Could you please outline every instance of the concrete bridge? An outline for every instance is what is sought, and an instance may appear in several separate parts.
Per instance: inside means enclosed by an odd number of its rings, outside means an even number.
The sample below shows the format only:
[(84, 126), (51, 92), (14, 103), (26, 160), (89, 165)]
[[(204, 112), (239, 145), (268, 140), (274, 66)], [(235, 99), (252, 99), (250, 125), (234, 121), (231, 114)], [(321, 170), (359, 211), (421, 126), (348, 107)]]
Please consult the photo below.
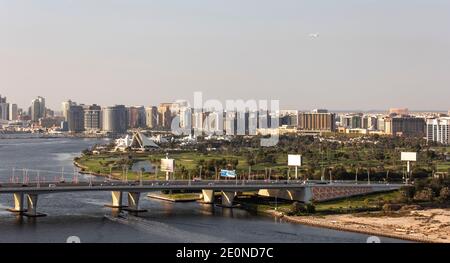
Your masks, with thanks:
[[(141, 212), (146, 211), (139, 208), (139, 200), (142, 193), (167, 190), (180, 190), (201, 191), (204, 203), (214, 203), (215, 192), (221, 192), (222, 198), (222, 205), (226, 207), (232, 207), (234, 199), (238, 192), (249, 191), (255, 191), (264, 196), (276, 196), (280, 198), (305, 202), (313, 200), (321, 201), (355, 195), (399, 189), (404, 184), (386, 184), (382, 183), (360, 184), (345, 182), (329, 182), (292, 180), (286, 181), (264, 180), (219, 180), (215, 181), (209, 180), (196, 181), (186, 180), (160, 181), (153, 180), (132, 182), (114, 181), (97, 181), (70, 183), (62, 182), (35, 182), (23, 184), (17, 183), (9, 183), (0, 185), (0, 194), (13, 194), (14, 204), (9, 211), (23, 215), (33, 217), (45, 215), (37, 212), (37, 204), (39, 195), (53, 193), (76, 192), (111, 191), (112, 203), (105, 206), (119, 208), (133, 212)], [(122, 203), (125, 194), (128, 200), (127, 206)]]

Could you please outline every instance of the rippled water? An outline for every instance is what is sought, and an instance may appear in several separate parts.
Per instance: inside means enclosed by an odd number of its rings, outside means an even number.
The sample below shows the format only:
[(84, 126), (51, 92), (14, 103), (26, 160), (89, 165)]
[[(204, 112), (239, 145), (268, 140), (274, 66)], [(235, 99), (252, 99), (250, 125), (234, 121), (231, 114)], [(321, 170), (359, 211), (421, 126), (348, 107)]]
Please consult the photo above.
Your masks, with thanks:
[[(367, 235), (323, 229), (278, 221), (270, 217), (259, 216), (240, 209), (229, 209), (194, 203), (173, 203), (148, 199), (142, 196), (141, 207), (149, 210), (138, 218), (122, 222), (111, 221), (104, 216), (111, 214), (111, 210), (103, 205), (111, 202), (109, 192), (81, 192), (79, 193), (65, 193), (41, 195), (38, 202), (38, 211), (46, 213), (48, 217), (34, 218), (18, 217), (4, 210), (12, 205), (12, 195), (0, 195), (0, 242), (65, 242), (68, 236), (78, 235), (82, 242), (291, 242), (366, 242)], [(21, 176), (21, 169), (44, 170), (49, 172), (41, 172), (40, 176), (50, 178), (60, 176), (62, 168), (66, 172), (73, 172), (72, 159), (84, 149), (97, 143), (105, 143), (105, 140), (65, 138), (56, 139), (0, 139), (0, 183), (9, 181), (14, 167), (16, 176)], [(382, 238), (383, 242), (399, 241), (394, 239)], [(37, 175), (31, 171), (27, 174), (32, 177)]]

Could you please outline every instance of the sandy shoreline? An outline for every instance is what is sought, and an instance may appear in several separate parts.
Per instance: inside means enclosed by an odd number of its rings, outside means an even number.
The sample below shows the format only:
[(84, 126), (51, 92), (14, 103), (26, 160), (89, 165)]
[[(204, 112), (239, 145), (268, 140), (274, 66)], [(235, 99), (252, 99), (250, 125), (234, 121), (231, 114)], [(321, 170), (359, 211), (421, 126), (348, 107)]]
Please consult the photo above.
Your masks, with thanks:
[(272, 215), (280, 217), (290, 222), (320, 227), (324, 227), (337, 230), (348, 231), (372, 235), (382, 236), (419, 242), (436, 243), (450, 243), (450, 209), (429, 209), (425, 210), (414, 210), (406, 212), (406, 214), (399, 216), (368, 216), (365, 214), (325, 215), (327, 216), (289, 216), (283, 215), (276, 211), (269, 211)]

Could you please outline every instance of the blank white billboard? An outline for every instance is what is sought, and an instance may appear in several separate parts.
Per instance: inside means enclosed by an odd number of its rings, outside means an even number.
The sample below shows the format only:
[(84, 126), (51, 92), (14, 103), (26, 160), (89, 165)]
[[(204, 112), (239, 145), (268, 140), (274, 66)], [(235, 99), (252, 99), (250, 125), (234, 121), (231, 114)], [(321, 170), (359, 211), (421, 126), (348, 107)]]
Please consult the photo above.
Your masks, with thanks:
[(404, 161), (417, 161), (417, 153), (415, 152), (401, 152), (401, 160)]
[(301, 166), (301, 155), (290, 155), (292, 154), (288, 155), (288, 166)]
[(164, 172), (174, 172), (174, 160), (172, 159), (161, 159), (161, 171)]

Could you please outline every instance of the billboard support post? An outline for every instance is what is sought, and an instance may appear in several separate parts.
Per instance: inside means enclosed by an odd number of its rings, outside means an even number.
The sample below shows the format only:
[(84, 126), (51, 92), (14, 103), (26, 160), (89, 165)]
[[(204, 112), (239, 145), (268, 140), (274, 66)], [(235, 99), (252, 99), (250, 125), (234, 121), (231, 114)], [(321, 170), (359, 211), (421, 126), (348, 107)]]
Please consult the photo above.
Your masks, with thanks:
[[(169, 171), (166, 171), (166, 181), (170, 180), (169, 179)], [(166, 153), (166, 161), (168, 158), (168, 153)]]

